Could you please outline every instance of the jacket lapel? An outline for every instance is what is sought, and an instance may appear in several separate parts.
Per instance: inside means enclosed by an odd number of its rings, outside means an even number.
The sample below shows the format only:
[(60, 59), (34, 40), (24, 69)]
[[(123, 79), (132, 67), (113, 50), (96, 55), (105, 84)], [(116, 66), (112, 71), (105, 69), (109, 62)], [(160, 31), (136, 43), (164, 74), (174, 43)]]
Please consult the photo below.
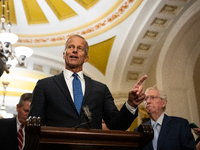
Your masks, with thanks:
[(85, 75), (84, 74), (85, 84), (85, 93), (83, 99), (82, 106), (84, 104), (87, 98), (93, 87), (92, 83), (91, 85), (92, 81), (91, 78)]
[(69, 101), (72, 106), (77, 111), (76, 109), (73, 101), (68, 88), (66, 82), (64, 78), (63, 72), (62, 72), (59, 74), (54, 76), (53, 78), (55, 82), (65, 96), (68, 101)]
[(170, 117), (165, 114), (163, 120), (163, 121), (159, 135), (158, 142), (158, 148), (156, 149), (160, 150), (164, 141), (165, 141), (165, 137), (166, 137), (168, 133), (168, 129), (169, 130), (171, 125), (169, 124), (171, 123), (169, 123), (171, 119), (170, 118)]
[[(159, 135), (158, 141), (157, 150), (161, 150), (163, 142), (165, 141), (165, 137), (167, 136), (168, 130), (169, 130), (171, 125), (169, 124), (171, 123), (169, 123), (171, 119), (170, 118), (170, 117), (165, 114), (163, 120), (163, 121)], [(143, 150), (153, 150), (153, 146), (151, 141)], [(145, 124), (150, 125), (151, 125), (151, 121), (150, 120), (145, 123)]]
[[(147, 145), (143, 150), (153, 150), (153, 147), (152, 142), (148, 142), (150, 143), (148, 144)], [(145, 123), (147, 125), (151, 125), (151, 121), (150, 120)]]
[[(66, 84), (66, 82), (64, 78), (63, 72), (62, 72), (59, 74), (54, 76), (54, 78), (53, 78), (57, 85), (65, 96), (70, 103), (74, 108), (77, 111), (71, 96), (68, 88)], [(85, 85), (85, 93), (83, 99), (82, 105), (84, 105), (85, 102), (87, 98), (93, 87), (94, 86), (90, 83), (92, 82), (91, 78), (87, 77), (88, 76), (84, 75)]]

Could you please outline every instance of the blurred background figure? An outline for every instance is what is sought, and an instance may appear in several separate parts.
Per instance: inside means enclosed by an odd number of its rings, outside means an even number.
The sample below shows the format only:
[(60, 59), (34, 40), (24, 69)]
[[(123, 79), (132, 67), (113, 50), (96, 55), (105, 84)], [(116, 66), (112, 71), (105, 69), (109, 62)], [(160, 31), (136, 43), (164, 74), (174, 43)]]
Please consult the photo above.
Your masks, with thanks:
[(21, 150), (25, 149), (25, 130), (24, 128), (29, 112), (32, 99), (32, 93), (23, 93), (25, 94), (21, 95), (19, 102), (16, 107), (17, 112), (17, 116), (12, 118), (6, 118), (0, 119), (0, 149), (5, 150)]
[(167, 103), (167, 97), (163, 92), (156, 88), (152, 87), (151, 87), (146, 90), (145, 95), (146, 93), (146, 97), (144, 101), (145, 109), (148, 114), (150, 118), (150, 120), (144, 123), (152, 126), (154, 131), (154, 139), (142, 150), (187, 150), (194, 150), (196, 149), (194, 137), (193, 136), (190, 128), (188, 124), (189, 124), (187, 120), (183, 118), (173, 116), (169, 116), (165, 114), (166, 107)]

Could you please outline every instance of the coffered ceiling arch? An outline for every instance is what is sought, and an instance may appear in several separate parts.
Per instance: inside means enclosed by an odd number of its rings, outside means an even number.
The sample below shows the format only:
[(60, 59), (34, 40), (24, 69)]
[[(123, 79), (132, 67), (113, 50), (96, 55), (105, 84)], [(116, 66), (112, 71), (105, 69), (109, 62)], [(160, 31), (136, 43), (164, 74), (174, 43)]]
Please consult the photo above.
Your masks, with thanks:
[[(159, 56), (158, 64), (156, 73), (157, 77), (157, 88), (164, 90), (169, 100), (168, 105), (167, 113), (172, 115), (175, 111), (178, 116), (186, 118), (190, 118), (190, 120), (196, 120), (196, 123), (200, 121), (195, 118), (199, 118), (199, 98), (197, 97), (199, 92), (199, 88), (195, 88), (199, 86), (199, 82), (193, 78), (197, 75), (199, 80), (199, 75), (194, 72), (199, 70), (195, 70), (196, 64), (198, 64), (198, 60), (200, 55), (200, 33), (199, 29), (200, 19), (199, 21), (200, 13), (200, 7), (197, 7), (197, 4), (200, 4), (199, 1), (194, 4), (184, 14), (177, 22), (173, 27), (168, 36), (166, 40)], [(184, 108), (185, 111), (181, 113)]]

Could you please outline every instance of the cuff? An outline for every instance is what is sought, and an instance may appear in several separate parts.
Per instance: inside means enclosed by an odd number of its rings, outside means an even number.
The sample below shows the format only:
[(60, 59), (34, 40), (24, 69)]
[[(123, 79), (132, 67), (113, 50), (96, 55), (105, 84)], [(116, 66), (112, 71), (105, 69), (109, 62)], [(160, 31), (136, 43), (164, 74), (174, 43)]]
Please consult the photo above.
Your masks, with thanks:
[(137, 109), (138, 108), (133, 107), (128, 104), (128, 102), (126, 102), (125, 105), (128, 110), (134, 115), (135, 115), (135, 113)]

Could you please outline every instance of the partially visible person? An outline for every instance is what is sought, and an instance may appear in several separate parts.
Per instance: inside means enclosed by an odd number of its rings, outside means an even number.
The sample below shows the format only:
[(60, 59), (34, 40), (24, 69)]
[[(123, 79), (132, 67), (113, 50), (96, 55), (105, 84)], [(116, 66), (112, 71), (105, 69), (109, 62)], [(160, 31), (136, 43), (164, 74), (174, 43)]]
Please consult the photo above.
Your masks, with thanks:
[(87, 126), (83, 124), (89, 119), (85, 115), (83, 108), (87, 106), (92, 115), (92, 117), (90, 125), (92, 129), (102, 129), (102, 118), (110, 130), (127, 130), (130, 126), (133, 121), (138, 115), (138, 111), (137, 106), (142, 103), (145, 97), (142, 84), (147, 77), (146, 75), (142, 77), (128, 93), (128, 99), (119, 111), (114, 103), (114, 100), (108, 87), (104, 84), (94, 80), (87, 76), (83, 72), (83, 64), (89, 60), (88, 51), (88, 43), (82, 36), (78, 35), (73, 35), (66, 41), (65, 48), (63, 54), (63, 58), (65, 62), (65, 66), (64, 70), (60, 74), (40, 80), (37, 83), (34, 89), (33, 94), (33, 102), (32, 100), (29, 116), (41, 117), (41, 125), (44, 126), (66, 127), (71, 128), (75, 127), (86, 128)]
[(200, 128), (193, 128), (194, 132), (198, 137), (196, 141), (196, 150), (200, 150)]
[[(29, 112), (32, 99), (32, 93), (25, 93), (21, 95), (19, 102), (16, 106), (17, 114), (17, 116), (12, 118), (6, 118), (0, 119), (0, 149), (3, 150), (20, 150), (25, 149), (25, 134), (24, 125), (26, 124), (26, 120)], [(20, 136), (17, 135), (20, 134)], [(18, 139), (19, 137), (19, 141)], [(24, 128), (21, 128), (22, 127)]]
[[(144, 101), (146, 111), (150, 117), (150, 120), (143, 124), (147, 124), (152, 126), (154, 130), (154, 139), (142, 150), (195, 150), (196, 148), (195, 141), (187, 120), (183, 118), (171, 116), (169, 116), (164, 113), (166, 108), (167, 100), (167, 98), (165, 94), (161, 91), (153, 87), (147, 89), (145, 93), (146, 97)], [(137, 131), (138, 127), (134, 130)]]

